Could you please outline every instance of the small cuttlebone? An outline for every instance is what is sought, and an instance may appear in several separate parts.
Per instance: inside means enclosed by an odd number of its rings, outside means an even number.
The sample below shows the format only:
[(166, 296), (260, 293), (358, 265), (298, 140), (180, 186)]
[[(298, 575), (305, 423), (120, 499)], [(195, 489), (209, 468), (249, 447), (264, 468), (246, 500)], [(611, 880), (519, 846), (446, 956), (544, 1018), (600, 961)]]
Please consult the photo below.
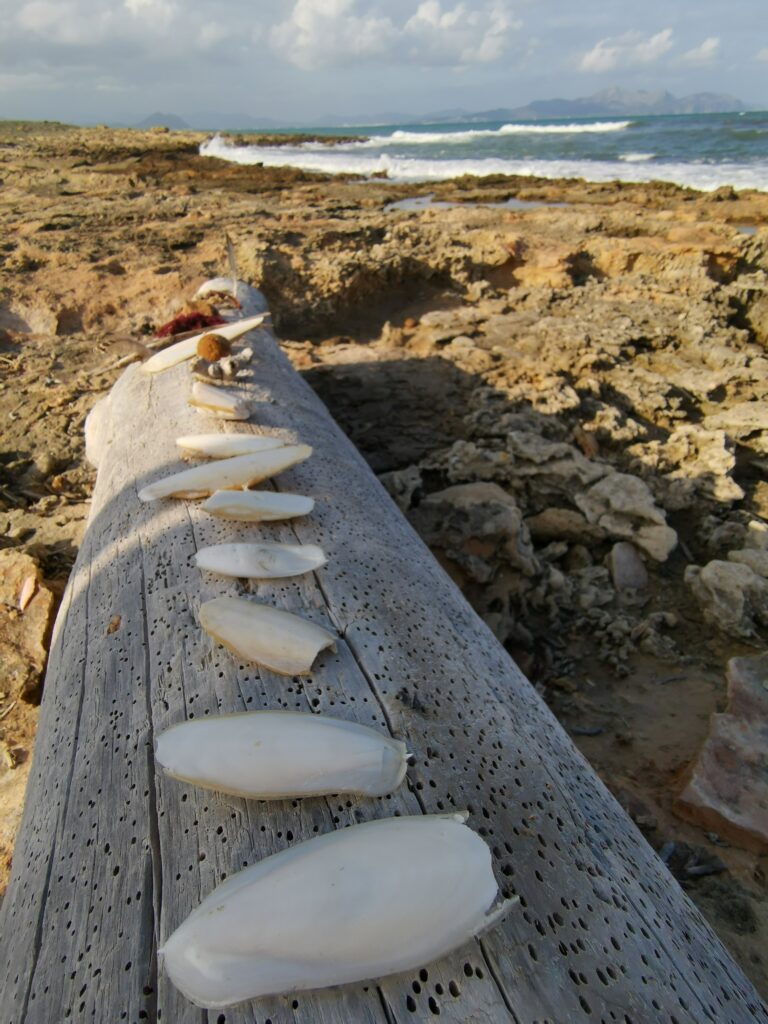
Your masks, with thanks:
[(325, 629), (294, 614), (263, 604), (237, 597), (221, 597), (202, 603), (199, 613), (200, 624), (207, 633), (234, 653), (280, 674), (292, 676), (309, 674), (314, 660), (321, 650), (335, 647), (336, 638)]
[(209, 434), (186, 435), (176, 439), (176, 444), (185, 451), (196, 455), (214, 458), (225, 458), (283, 447), (291, 443), (283, 439), (261, 435), (239, 433), (235, 434), (219, 433)]
[(187, 402), (200, 413), (213, 415), (222, 419), (233, 420), (247, 420), (251, 413), (251, 408), (248, 402), (243, 400), (240, 394), (221, 387), (207, 384), (196, 380), (192, 385), (191, 395)]
[(232, 323), (217, 326), (206, 330), (161, 350), (141, 365), (142, 372), (150, 374), (157, 373), (194, 357), (197, 351), (197, 345), (201, 338), (212, 331), (230, 341), (235, 339), (261, 325), (267, 317), (264, 313)]
[(303, 712), (279, 711), (255, 711), (236, 713), (180, 723), (161, 733), (156, 744), (156, 759), (169, 775), (205, 788), (255, 799), (276, 799), (344, 793), (353, 793), (373, 797), (393, 792), (402, 782), (407, 768), (407, 751), (404, 743), (369, 727), (340, 719)]
[(246, 487), (275, 475), (309, 457), (313, 449), (306, 445), (290, 445), (275, 449), (213, 461), (195, 466), (150, 484), (139, 491), (138, 497), (145, 502), (167, 497), (186, 498), (190, 499), (204, 497), (223, 489)]
[(222, 490), (214, 492), (200, 507), (205, 511), (219, 518), (249, 522), (272, 521), (288, 519), (309, 514), (314, 507), (314, 499), (296, 494), (265, 491), (246, 491)]
[(425, 966), (496, 924), (517, 899), (496, 904), (498, 892), (488, 845), (465, 824), (461, 813), (387, 818), (341, 829), (291, 847), (225, 879), (172, 934), (160, 952), (171, 980), (194, 1004), (213, 1009), (255, 998), (368, 980)]
[(326, 557), (319, 545), (295, 545), (280, 543), (228, 543), (201, 548), (195, 555), (198, 568), (230, 577), (265, 579), (289, 577), (313, 571), (326, 563)]

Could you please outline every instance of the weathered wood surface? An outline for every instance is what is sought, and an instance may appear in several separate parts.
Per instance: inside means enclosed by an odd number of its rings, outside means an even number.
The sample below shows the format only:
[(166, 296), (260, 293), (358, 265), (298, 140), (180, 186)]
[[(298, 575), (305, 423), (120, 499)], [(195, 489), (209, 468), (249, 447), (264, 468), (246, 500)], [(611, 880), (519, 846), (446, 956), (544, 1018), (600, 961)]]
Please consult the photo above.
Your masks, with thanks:
[[(260, 1024), (395, 1024), (440, 1019), (453, 1024), (601, 1022), (690, 1024), (768, 1021), (768, 1014), (744, 976), (498, 643), (431, 557), (317, 397), (295, 372), (265, 330), (251, 334), (259, 361), (255, 425), (228, 425), (201, 417), (184, 403), (189, 386), (186, 365), (151, 379), (132, 366), (114, 388), (100, 424), (112, 437), (103, 445), (91, 521), (57, 620), (24, 819), (14, 858), (13, 878), (0, 915), (0, 1023), (71, 1021)], [(317, 833), (378, 816), (469, 808), (469, 822), (491, 846), (500, 885), (522, 899), (503, 925), (434, 966), (367, 985), (258, 1001), (217, 1013), (194, 1008), (169, 984), (156, 953), (165, 938), (226, 874)], [(283, 707), (326, 712), (390, 730), (407, 741), (417, 760), (400, 792), (386, 799), (320, 798), (268, 804), (208, 793), (163, 776), (154, 769), (153, 744), (157, 732), (186, 718), (245, 709)], [(323, 545), (330, 563), (310, 577), (250, 587), (260, 598), (302, 613), (339, 633), (338, 652), (321, 654), (311, 679), (289, 680), (240, 662), (201, 633), (195, 617), (202, 600), (246, 588), (197, 571), (192, 555), (199, 546), (234, 539), (294, 539)], [(278, 487), (316, 497), (315, 513), (290, 524), (247, 525), (213, 520), (192, 501), (138, 502), (137, 488), (182, 466), (173, 438), (208, 429), (258, 430), (312, 443), (315, 456), (277, 479)]]

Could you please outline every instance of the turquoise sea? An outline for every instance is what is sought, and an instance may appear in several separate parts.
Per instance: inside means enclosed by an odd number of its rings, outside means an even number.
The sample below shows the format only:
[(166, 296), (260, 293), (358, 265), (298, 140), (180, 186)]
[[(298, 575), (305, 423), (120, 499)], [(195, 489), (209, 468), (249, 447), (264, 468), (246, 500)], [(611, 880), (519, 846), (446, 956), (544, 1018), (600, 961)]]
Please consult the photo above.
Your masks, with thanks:
[(365, 177), (385, 172), (392, 181), (437, 181), (461, 175), (515, 174), (552, 178), (584, 178), (591, 181), (668, 181), (709, 191), (726, 185), (768, 191), (768, 112), (745, 112), (729, 114), (681, 115), (475, 123), (347, 126), (331, 129), (313, 129), (314, 134), (359, 136), (359, 141), (331, 145), (315, 142), (297, 146), (265, 147), (232, 144), (216, 135), (202, 145), (201, 153), (247, 164), (286, 165), (332, 173), (353, 172)]

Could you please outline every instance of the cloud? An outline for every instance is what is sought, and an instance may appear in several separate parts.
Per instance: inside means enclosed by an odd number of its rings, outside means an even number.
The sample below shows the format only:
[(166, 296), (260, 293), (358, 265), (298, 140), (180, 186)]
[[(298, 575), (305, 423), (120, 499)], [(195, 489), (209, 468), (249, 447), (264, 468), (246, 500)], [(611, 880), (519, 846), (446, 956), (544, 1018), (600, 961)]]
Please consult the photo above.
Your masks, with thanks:
[(296, 0), (290, 16), (273, 28), (270, 39), (273, 49), (292, 64), (305, 70), (370, 62), (457, 67), (488, 63), (498, 60), (505, 52), (511, 32), (521, 26), (503, 0), (493, 0), (473, 9), (462, 1), (452, 7), (439, 0), (422, 0), (412, 15), (398, 25), (389, 15), (357, 0)]
[(616, 37), (608, 37), (598, 41), (593, 48), (582, 56), (579, 67), (582, 71), (599, 73), (613, 70), (617, 68), (649, 64), (655, 62), (672, 48), (672, 28), (666, 28), (652, 36), (644, 37), (641, 32), (631, 31)]
[(708, 37), (698, 46), (684, 53), (680, 59), (686, 63), (696, 65), (704, 65), (712, 63), (716, 58), (719, 50), (720, 42), (719, 37)]
[(755, 55), (755, 59), (761, 61), (768, 61), (768, 47), (762, 49)]

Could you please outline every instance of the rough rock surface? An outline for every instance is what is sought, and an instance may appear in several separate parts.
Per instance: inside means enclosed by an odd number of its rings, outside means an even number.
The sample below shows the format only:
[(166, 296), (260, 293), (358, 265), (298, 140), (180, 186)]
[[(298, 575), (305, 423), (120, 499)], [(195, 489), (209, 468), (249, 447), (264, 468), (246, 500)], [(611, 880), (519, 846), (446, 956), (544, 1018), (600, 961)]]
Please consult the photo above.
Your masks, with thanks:
[(748, 639), (755, 637), (759, 627), (768, 627), (768, 581), (742, 561), (727, 561), (713, 560), (703, 567), (692, 565), (686, 569), (685, 579), (699, 603), (705, 618), (708, 622), (733, 636)]
[(763, 853), (768, 852), (768, 653), (758, 657), (732, 659), (728, 665), (728, 707), (725, 713), (712, 716), (709, 736), (691, 770), (690, 777), (675, 803), (678, 813), (736, 843)]
[(0, 678), (5, 697), (30, 701), (38, 701), (40, 682), (47, 658), (47, 644), (54, 600), (53, 593), (41, 582), (39, 567), (29, 555), (11, 550), (0, 550)]

